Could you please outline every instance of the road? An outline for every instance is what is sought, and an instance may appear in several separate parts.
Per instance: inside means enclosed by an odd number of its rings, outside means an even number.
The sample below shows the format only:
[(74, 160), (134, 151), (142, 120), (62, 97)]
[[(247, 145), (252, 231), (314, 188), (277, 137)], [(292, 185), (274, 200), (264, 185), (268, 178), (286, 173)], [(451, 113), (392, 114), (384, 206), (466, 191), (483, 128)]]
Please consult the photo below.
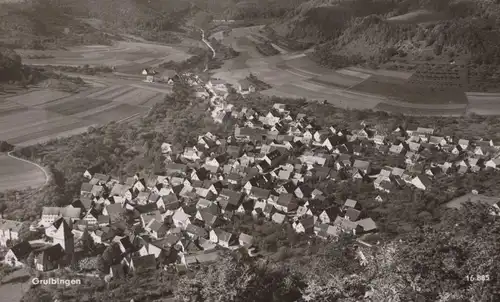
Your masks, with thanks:
[(216, 54), (215, 50), (214, 49), (210, 44), (205, 38), (205, 34), (204, 30), (200, 28), (200, 30), (202, 34), (202, 40), (212, 52), (213, 53), (212, 58), (215, 58)]

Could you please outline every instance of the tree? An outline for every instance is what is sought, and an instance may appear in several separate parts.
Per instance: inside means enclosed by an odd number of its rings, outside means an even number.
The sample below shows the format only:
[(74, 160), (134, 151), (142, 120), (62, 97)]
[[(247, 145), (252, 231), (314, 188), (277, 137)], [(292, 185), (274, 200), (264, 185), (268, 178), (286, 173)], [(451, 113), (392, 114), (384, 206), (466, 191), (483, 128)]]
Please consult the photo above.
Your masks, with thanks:
[(35, 255), (33, 251), (31, 251), (26, 260), (27, 266), (30, 270), (32, 274), (34, 272), (36, 268), (35, 267)]

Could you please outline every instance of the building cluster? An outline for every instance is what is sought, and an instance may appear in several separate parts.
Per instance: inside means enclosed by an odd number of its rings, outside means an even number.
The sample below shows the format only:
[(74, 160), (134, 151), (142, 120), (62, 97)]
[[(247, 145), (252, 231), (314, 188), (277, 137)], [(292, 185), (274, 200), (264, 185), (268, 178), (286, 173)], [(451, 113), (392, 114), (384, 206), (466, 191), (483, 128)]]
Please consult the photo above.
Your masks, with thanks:
[[(26, 241), (11, 247), (5, 262), (20, 266), (28, 255), (34, 250), (36, 268), (42, 272), (69, 264), (67, 260), (77, 258), (81, 243), (90, 238), (97, 244), (115, 246), (116, 253), (110, 271), (112, 277), (128, 272), (168, 265), (183, 271), (200, 264), (216, 261), (220, 249), (236, 249), (254, 256), (255, 238), (251, 234), (230, 232), (228, 227), (237, 216), (247, 215), (281, 224), (290, 224), (296, 233), (333, 240), (345, 232), (358, 236), (377, 231), (377, 226), (357, 200), (348, 199), (339, 203), (315, 185), (319, 182), (363, 181), (372, 183), (380, 193), (376, 200), (384, 201), (383, 194), (409, 185), (421, 190), (430, 190), (436, 178), (453, 173), (476, 172), (487, 167), (499, 169), (498, 148), (489, 140), (470, 141), (438, 136), (432, 128), (405, 129), (399, 127), (391, 133), (381, 134), (365, 123), (361, 123), (357, 130), (333, 126), (323, 129), (305, 114), (292, 114), (284, 104), (274, 104), (272, 110), (263, 114), (252, 108), (232, 109), (229, 117), (239, 121), (230, 137), (218, 137), (209, 132), (199, 137), (195, 146), (186, 146), (181, 152), (174, 152), (172, 145), (166, 142), (160, 148), (166, 158), (165, 171), (160, 175), (135, 175), (122, 180), (100, 173), (98, 168), (87, 170), (83, 175), (86, 180), (81, 187), (80, 198), (67, 207), (45, 207), (37, 227), (44, 230), (44, 238), (49, 244), (36, 250)], [(367, 147), (375, 149), (380, 155), (404, 158), (404, 165), (396, 167), (375, 167), (364, 156)], [(429, 162), (435, 152), (448, 154), (453, 161)], [(213, 90), (219, 84), (211, 82)]]

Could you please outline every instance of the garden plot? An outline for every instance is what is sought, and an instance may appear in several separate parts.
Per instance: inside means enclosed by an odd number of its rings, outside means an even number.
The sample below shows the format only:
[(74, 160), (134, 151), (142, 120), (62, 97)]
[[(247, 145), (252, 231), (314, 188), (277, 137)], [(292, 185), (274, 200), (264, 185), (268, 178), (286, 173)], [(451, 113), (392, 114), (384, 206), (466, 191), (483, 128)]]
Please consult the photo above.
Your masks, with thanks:
[(91, 109), (96, 108), (107, 105), (112, 102), (109, 100), (91, 99), (83, 98), (75, 99), (66, 102), (62, 104), (58, 104), (51, 106), (45, 108), (46, 110), (58, 113), (64, 115), (68, 116), (80, 113), (85, 112)]
[(142, 89), (135, 89), (131, 91), (114, 99), (113, 102), (123, 103), (131, 105), (142, 105), (159, 94), (159, 93), (154, 91)]
[(55, 100), (69, 96), (70, 94), (64, 92), (49, 90), (42, 90), (38, 91), (34, 91), (24, 94), (8, 98), (9, 101), (18, 103), (24, 106), (33, 106), (38, 105)]

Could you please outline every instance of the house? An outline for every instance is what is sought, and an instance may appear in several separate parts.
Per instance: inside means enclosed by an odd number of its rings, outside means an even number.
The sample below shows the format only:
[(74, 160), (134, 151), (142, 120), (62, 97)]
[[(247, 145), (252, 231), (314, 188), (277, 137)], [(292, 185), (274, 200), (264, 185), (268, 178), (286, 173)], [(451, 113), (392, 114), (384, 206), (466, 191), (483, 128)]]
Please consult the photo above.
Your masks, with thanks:
[(156, 71), (150, 68), (146, 68), (141, 71), (142, 75), (146, 76), (146, 77), (145, 81), (150, 83), (154, 82), (154, 77), (157, 73)]
[(306, 198), (310, 198), (312, 193), (314, 189), (313, 189), (309, 186), (307, 184), (303, 184), (299, 186), (298, 186), (294, 192), (295, 196), (298, 198), (302, 199)]
[(287, 213), (297, 209), (298, 205), (296, 202), (295, 197), (293, 194), (289, 193), (284, 193), (280, 194), (276, 202), (269, 202), (278, 210)]
[(230, 233), (224, 231), (221, 229), (218, 228), (211, 230), (209, 234), (210, 240), (211, 242), (216, 243), (223, 247), (228, 248), (232, 243), (233, 239), (233, 235)]
[(264, 158), (264, 161), (271, 167), (276, 167), (280, 164), (286, 159), (288, 155), (286, 153), (282, 153), (282, 152), (278, 150), (275, 150), (271, 152), (266, 154)]
[(129, 270), (132, 272), (142, 272), (150, 270), (156, 269), (156, 259), (154, 254), (150, 254), (144, 256), (132, 257), (131, 262), (130, 260)]
[(431, 135), (433, 135), (435, 130), (432, 128), (417, 127), (417, 128), (416, 132), (420, 134)]
[(394, 144), (390, 146), (389, 151), (390, 153), (397, 154), (397, 155), (404, 154), (406, 151), (404, 147), (403, 143), (398, 143), (400, 144)]
[(318, 217), (320, 221), (324, 224), (329, 224), (333, 222), (337, 217), (341, 215), (342, 212), (340, 208), (335, 206), (332, 206), (322, 211)]
[(23, 241), (11, 247), (5, 255), (4, 258), (4, 263), (12, 267), (22, 267), (24, 266), (24, 262), (32, 251), (33, 250), (29, 242), (25, 241)]
[(500, 157), (492, 159), (491, 159), (486, 162), (485, 165), (487, 168), (500, 169)]
[(64, 264), (64, 260), (65, 254), (64, 250), (59, 243), (52, 246), (44, 248), (41, 250), (37, 250), (38, 256), (37, 254), (34, 260), (36, 270), (43, 272), (53, 270), (58, 268)]
[(178, 209), (177, 209), (172, 216), (172, 220), (175, 226), (184, 230), (186, 229), (186, 228), (191, 222), (190, 217), (191, 219), (191, 215), (186, 214), (183, 208), (182, 207)]
[(241, 233), (239, 237), (239, 244), (240, 246), (248, 248), (252, 246), (253, 244), (254, 238), (251, 236), (247, 234), (243, 233)]
[(294, 222), (292, 226), (297, 233), (302, 233), (311, 234), (314, 232), (314, 228), (315, 220), (313, 216), (303, 216), (298, 222)]
[(0, 220), (0, 246), (5, 247), (11, 242), (15, 241), (19, 239), (19, 234), (21, 230), (25, 225), (26, 227), (26, 223), (11, 220), (1, 219)]
[(283, 224), (286, 219), (286, 215), (279, 213), (278, 214), (277, 212), (272, 215), (271, 220), (275, 223), (279, 224)]
[(360, 209), (361, 207), (360, 203), (359, 203), (355, 200), (351, 199), (347, 199), (344, 204), (343, 206), (343, 210), (350, 208)]
[(372, 232), (376, 231), (377, 229), (376, 223), (370, 218), (367, 218), (359, 220), (356, 223), (358, 227), (357, 228), (356, 232), (357, 234), (361, 234), (365, 233)]
[(197, 226), (193, 224), (189, 224), (186, 228), (185, 230), (187, 234), (190, 238), (208, 238), (208, 233), (204, 228)]
[(237, 89), (240, 94), (245, 94), (253, 92), (255, 92), (255, 87), (250, 81), (246, 79), (243, 79), (239, 81), (238, 80)]
[(434, 136), (430, 136), (429, 140), (429, 144), (443, 146), (445, 146), (447, 143), (446, 139), (444, 137)]
[(185, 175), (188, 169), (187, 165), (178, 163), (170, 163), (166, 165), (165, 169), (168, 175), (177, 174)]
[(162, 238), (163, 237), (167, 234), (168, 228), (163, 222), (163, 220), (158, 221), (157, 219), (153, 219), (149, 221), (150, 222), (146, 225), (145, 229), (150, 233), (153, 238), (158, 239)]
[(370, 173), (371, 171), (371, 164), (367, 161), (359, 160), (355, 160), (352, 167), (354, 171), (355, 170), (359, 171), (364, 175), (366, 175)]
[(424, 190), (428, 190), (432, 184), (428, 177), (424, 175), (419, 175), (412, 179), (411, 183), (416, 187), (419, 189)]

